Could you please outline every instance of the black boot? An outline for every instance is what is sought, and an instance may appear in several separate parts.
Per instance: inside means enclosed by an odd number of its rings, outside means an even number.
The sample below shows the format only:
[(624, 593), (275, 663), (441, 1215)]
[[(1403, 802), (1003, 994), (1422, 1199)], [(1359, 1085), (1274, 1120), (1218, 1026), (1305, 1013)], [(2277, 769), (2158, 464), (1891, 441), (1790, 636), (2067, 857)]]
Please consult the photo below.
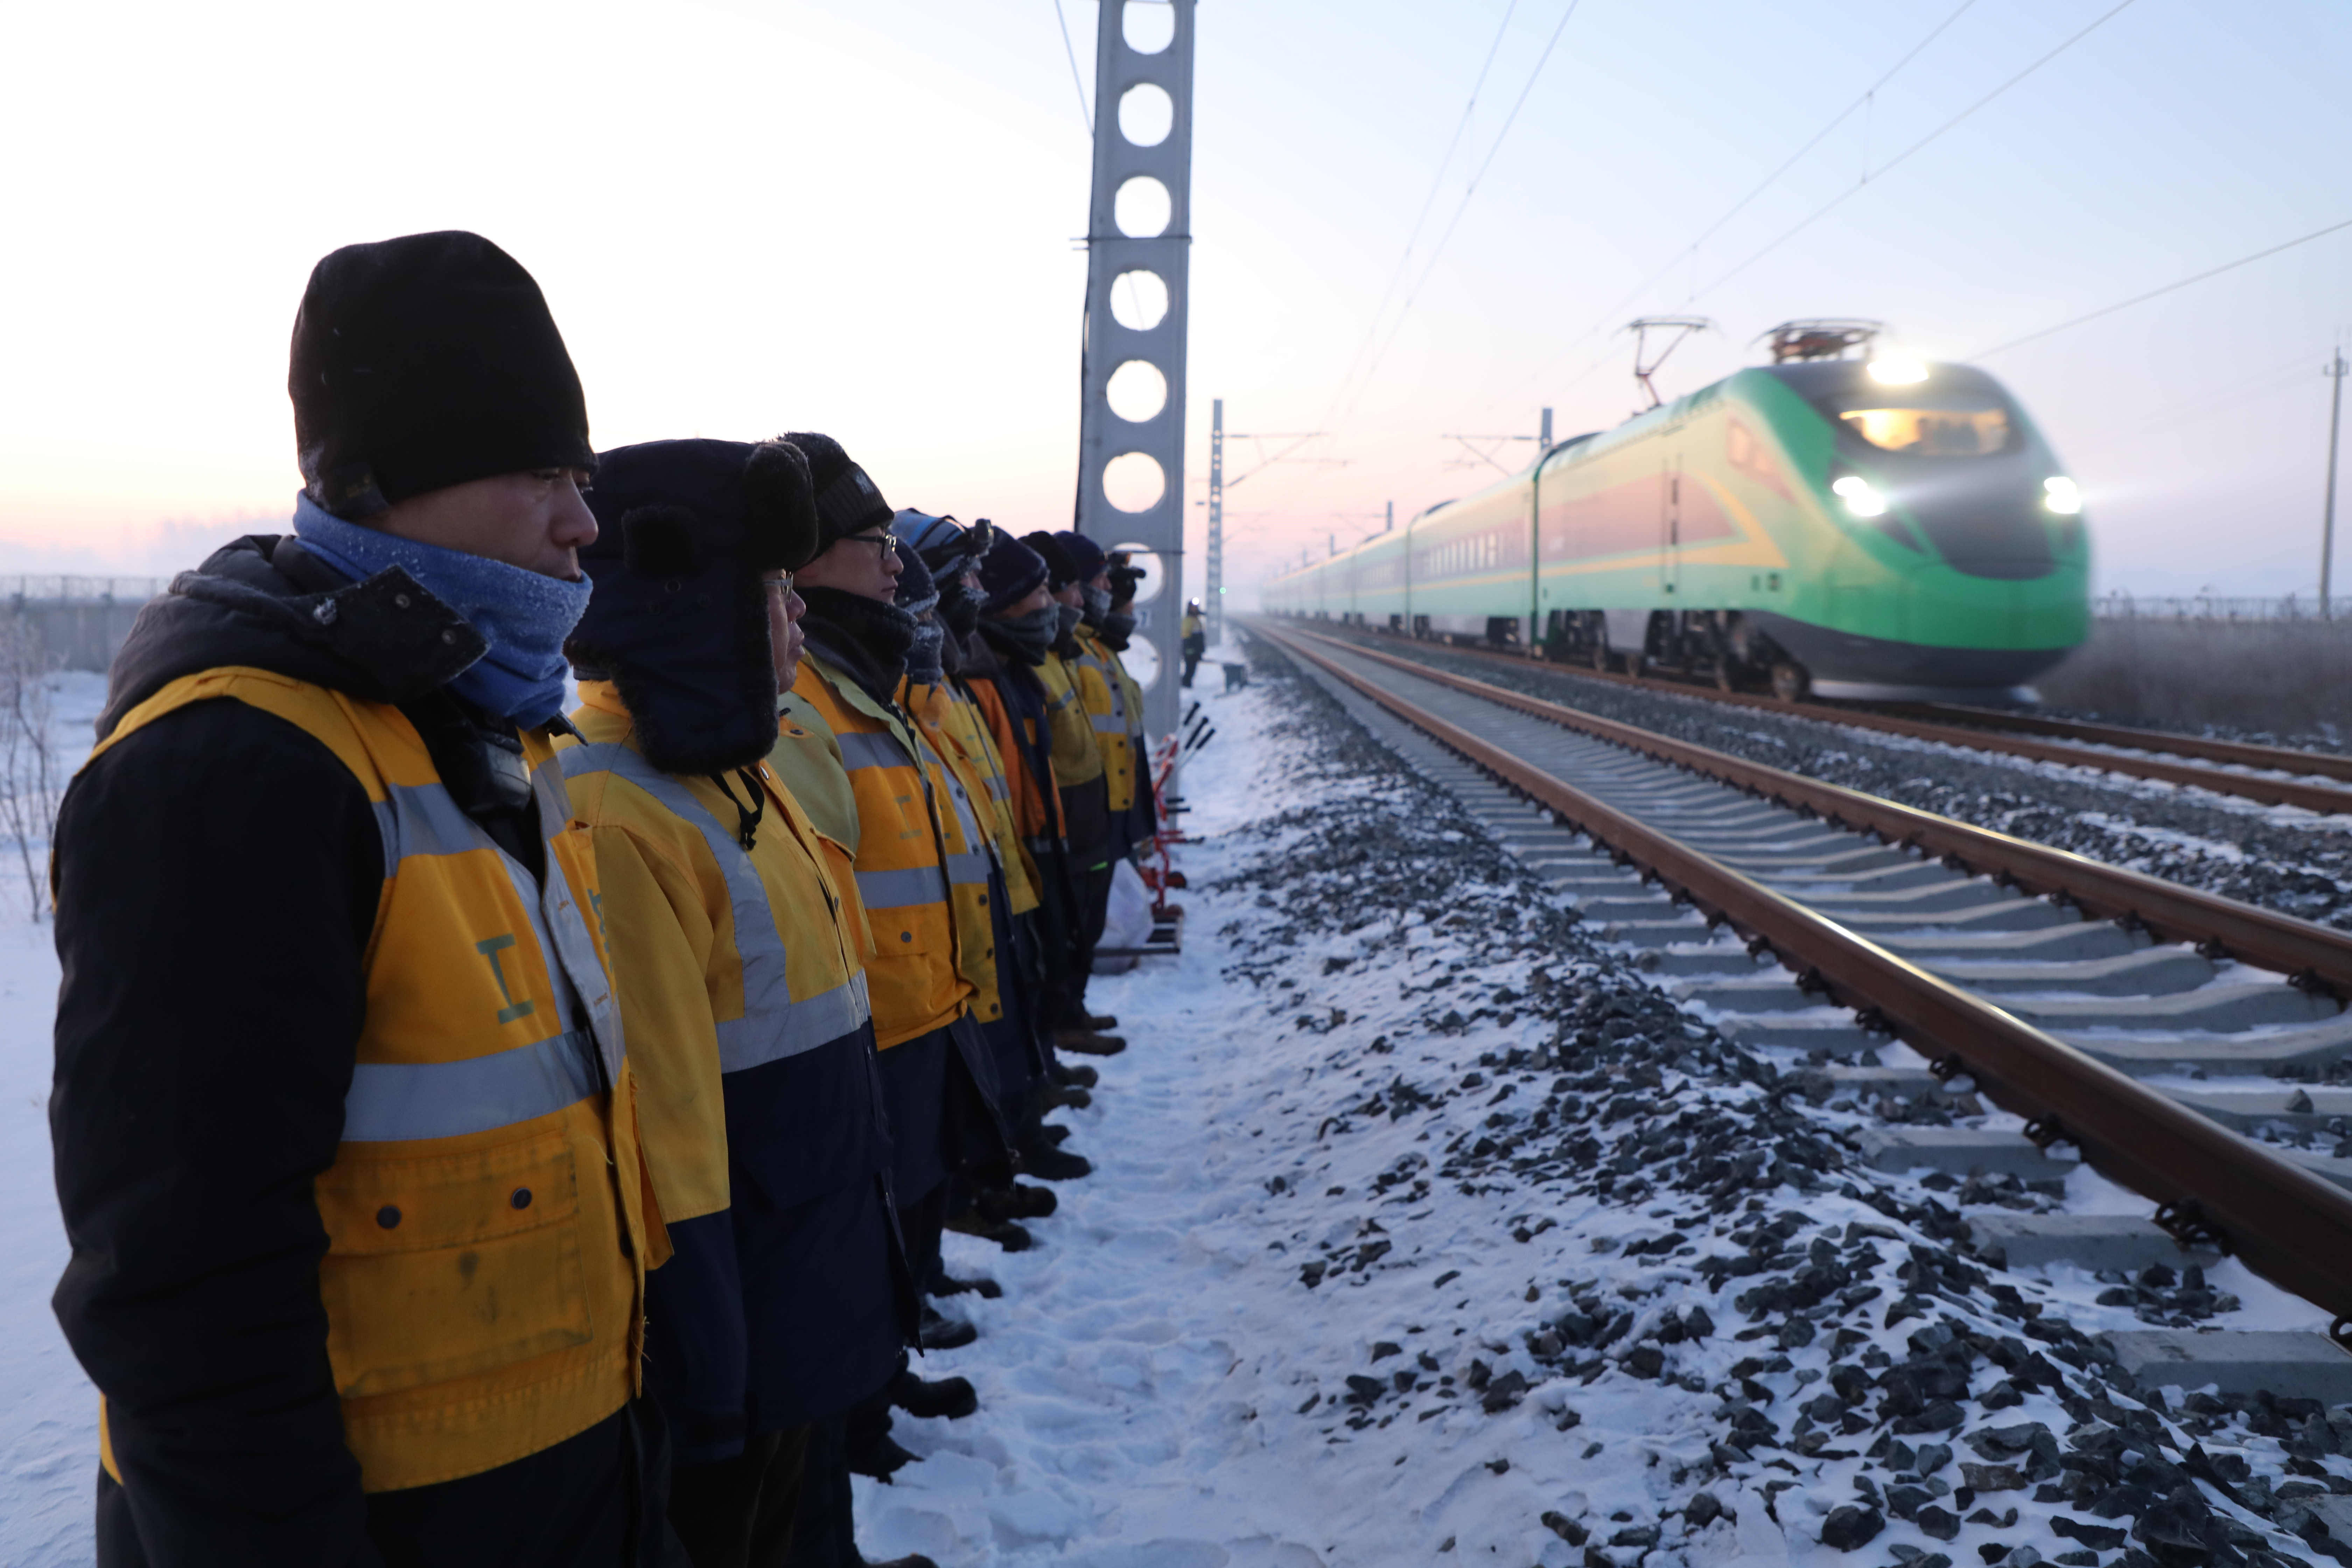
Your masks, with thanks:
[(976, 1205), (947, 1222), (947, 1229), (995, 1243), (1009, 1252), (1024, 1251), (1034, 1244), (1034, 1238), (1025, 1228), (1008, 1220), (991, 1218)]
[(1048, 1075), (1054, 1083), (1089, 1089), (1098, 1085), (1099, 1074), (1094, 1067), (1085, 1064), (1064, 1064), (1057, 1059), (1050, 1064)]
[(974, 1194), (974, 1206), (983, 1216), (992, 1220), (1007, 1221), (1044, 1217), (1055, 1212), (1058, 1203), (1056, 1195), (1048, 1189), (1015, 1184), (1004, 1187), (982, 1189)]
[(1092, 1056), (1108, 1057), (1119, 1054), (1127, 1048), (1127, 1043), (1122, 1037), (1100, 1034), (1090, 1029), (1065, 1029), (1056, 1032), (1055, 1044), (1057, 1049)]
[(997, 1281), (984, 1276), (964, 1279), (947, 1274), (943, 1268), (935, 1267), (926, 1289), (928, 1293), (936, 1296), (948, 1296), (976, 1291), (983, 1299), (992, 1300), (1001, 1298), (1003, 1290)]
[(850, 1468), (853, 1473), (864, 1475), (879, 1481), (889, 1482), (897, 1471), (909, 1463), (919, 1462), (917, 1456), (905, 1448), (886, 1433), (875, 1441), (853, 1452), (850, 1457)]
[(895, 1406), (916, 1417), (959, 1419), (972, 1415), (978, 1408), (977, 1394), (969, 1380), (960, 1377), (926, 1381), (909, 1370), (901, 1372), (889, 1384), (889, 1398)]
[(1042, 1129), (1042, 1137), (1023, 1150), (1023, 1173), (1047, 1181), (1066, 1181), (1081, 1179), (1090, 1174), (1093, 1168), (1088, 1161), (1058, 1146), (1061, 1141), (1053, 1135), (1060, 1133), (1066, 1137), (1066, 1129), (1049, 1126)]
[(979, 1336), (979, 1330), (969, 1321), (949, 1319), (926, 1303), (922, 1308), (919, 1338), (921, 1348), (927, 1352), (951, 1350), (971, 1344)]

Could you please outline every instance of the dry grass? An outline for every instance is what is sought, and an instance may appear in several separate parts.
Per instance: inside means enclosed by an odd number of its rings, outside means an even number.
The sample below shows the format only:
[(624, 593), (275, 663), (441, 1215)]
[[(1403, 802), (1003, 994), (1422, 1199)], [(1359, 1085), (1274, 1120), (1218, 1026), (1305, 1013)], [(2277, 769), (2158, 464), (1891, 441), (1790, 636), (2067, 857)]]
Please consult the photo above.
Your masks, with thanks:
[(2100, 618), (2085, 646), (2036, 684), (2047, 705), (2122, 722), (2137, 722), (2192, 731), (2206, 728), (2309, 739), (2335, 749), (2352, 737), (2352, 621), (2252, 621)]

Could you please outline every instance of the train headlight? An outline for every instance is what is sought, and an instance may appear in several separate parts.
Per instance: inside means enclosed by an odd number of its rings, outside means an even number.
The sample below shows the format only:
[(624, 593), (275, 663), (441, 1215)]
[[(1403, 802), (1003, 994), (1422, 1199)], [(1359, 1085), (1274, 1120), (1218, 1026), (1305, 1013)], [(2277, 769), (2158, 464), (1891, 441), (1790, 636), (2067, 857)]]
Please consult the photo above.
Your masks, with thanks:
[(2083, 508), (2081, 493), (2075, 481), (2066, 477), (2051, 477), (2043, 481), (2043, 505), (2052, 513), (2063, 516), (2078, 515)]
[(1922, 362), (1901, 355), (1890, 355), (1873, 360), (1866, 368), (1870, 378), (1878, 384), (1893, 386), (1916, 384), (1928, 379), (1928, 369)]
[(1884, 515), (1887, 509), (1886, 500), (1868, 481), (1857, 476), (1848, 475), (1834, 480), (1832, 490), (1842, 499), (1850, 513), (1859, 519), (1872, 519)]

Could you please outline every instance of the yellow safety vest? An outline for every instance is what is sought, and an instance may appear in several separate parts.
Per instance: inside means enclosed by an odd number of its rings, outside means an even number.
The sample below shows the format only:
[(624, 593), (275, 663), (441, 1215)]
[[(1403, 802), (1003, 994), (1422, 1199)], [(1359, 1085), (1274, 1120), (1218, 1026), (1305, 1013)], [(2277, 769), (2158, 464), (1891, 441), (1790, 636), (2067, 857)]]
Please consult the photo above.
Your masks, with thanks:
[[(805, 734), (781, 733), (769, 761), (788, 790), (802, 800), (839, 796), (838, 774), (845, 774), (854, 805), (854, 882), (866, 911), (872, 943), (867, 966), (877, 1046), (886, 1049), (949, 1025), (970, 1009), (976, 988), (963, 974), (950, 881), (970, 887), (975, 873), (982, 897), (986, 890), (985, 848), (949, 843), (950, 810), (934, 799), (935, 783), (921, 763), (929, 751), (903, 713), (877, 703), (850, 679), (811, 652), (803, 655), (791, 712)], [(950, 847), (963, 858), (948, 860)]]
[(1050, 757), (1058, 788), (1067, 790), (1103, 778), (1104, 770), (1091, 720), (1084, 707), (1070, 667), (1058, 655), (1049, 653), (1034, 669), (1045, 694), (1051, 742)]
[[(950, 684), (940, 689), (945, 696), (944, 707), (910, 709), (936, 748), (953, 762), (959, 755), (969, 766), (966, 787), (989, 804), (981, 814), (1000, 869), (1006, 880), (1011, 913), (1017, 916), (1038, 908), (1039, 898), (1016, 822), (1012, 783), (986, 716), (974, 698), (961, 685)], [(945, 734), (949, 744), (942, 746), (933, 729)]]
[(959, 973), (973, 986), (972, 1014), (982, 1022), (993, 1022), (1003, 1016), (997, 977), (990, 872), (998, 866), (995, 842), (983, 825), (983, 816), (992, 816), (979, 774), (945, 738), (935, 719), (928, 721), (915, 702), (945, 701), (935, 686), (911, 689), (902, 681), (899, 696), (903, 708), (915, 721), (917, 738), (934, 801), (946, 805), (939, 814), (950, 887), (950, 900), (956, 925)]
[(848, 881), (849, 852), (826, 842), (766, 766), (757, 769), (762, 814), (750, 852), (740, 845), (737, 805), (710, 778), (663, 774), (639, 751), (633, 721), (611, 682), (583, 682), (573, 720), (583, 738), (556, 744), (573, 811), (592, 833), (603, 887), (603, 910), (637, 1079), (646, 1158), (666, 1221), (679, 1222), (728, 1209), (731, 1200), (722, 1077), (823, 1047), (856, 1030), (870, 1016), (866, 977), (847, 933), (865, 918)]
[(1075, 636), (1081, 651), (1076, 673), (1077, 689), (1101, 761), (1107, 784), (1108, 808), (1115, 816), (1131, 809), (1135, 799), (1134, 753), (1130, 742), (1126, 693), (1109, 654), (1089, 632), (1081, 628)]
[(540, 1452), (609, 1417), (641, 1384), (644, 1268), (667, 1258), (667, 1238), (647, 1211), (621, 1011), (606, 973), (597, 877), (587, 828), (571, 817), (545, 732), (522, 733), (544, 840), (546, 873), (540, 884), (467, 815), (443, 785), (422, 738), (400, 710), (251, 668), (226, 667), (176, 679), (127, 714), (92, 756), (188, 703), (230, 698), (286, 721), (319, 740), (353, 773), (373, 805), (384, 848), (384, 879), (364, 961), (366, 1003), (338, 1158), (313, 1186), (329, 1244), (318, 1280), (328, 1320), (328, 1355), (365, 1491), (407, 1489), (471, 1476)]

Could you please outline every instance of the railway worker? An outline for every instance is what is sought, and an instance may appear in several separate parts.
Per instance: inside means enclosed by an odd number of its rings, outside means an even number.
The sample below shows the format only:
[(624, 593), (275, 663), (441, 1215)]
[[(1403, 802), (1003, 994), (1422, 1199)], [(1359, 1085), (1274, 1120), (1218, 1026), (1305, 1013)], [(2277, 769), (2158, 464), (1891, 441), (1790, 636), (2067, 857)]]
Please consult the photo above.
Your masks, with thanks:
[(1133, 565), (1127, 552), (1114, 551), (1108, 558), (1109, 607), (1097, 630), (1099, 643), (1110, 654), (1112, 665), (1125, 690), (1125, 708), (1137, 782), (1135, 805), (1128, 832), (1130, 842), (1139, 848), (1153, 843), (1159, 826), (1158, 805), (1148, 742), (1143, 724), (1143, 690), (1127, 668), (1123, 658), (1138, 623), (1133, 611), (1134, 595), (1146, 573)]
[[(936, 616), (939, 590), (919, 552), (901, 542), (897, 602), (917, 623), (898, 699), (925, 744), (924, 765), (949, 837), (950, 901), (957, 925), (958, 970), (972, 986), (971, 1016), (987, 1045), (990, 1074), (1000, 1110), (1013, 1105), (1028, 1087), (1030, 1068), (1007, 1018), (1007, 994), (1018, 984), (1010, 927), (1011, 893), (998, 847), (997, 811), (991, 795), (990, 772), (977, 727), (967, 719), (944, 671), (946, 626)], [(990, 1163), (950, 1177), (945, 1207), (947, 1227), (996, 1241), (1009, 1250), (1026, 1249), (1032, 1239), (1010, 1211), (1018, 1205), (1027, 1218), (1051, 1212), (1055, 1201), (1040, 1188), (1017, 1189), (1009, 1163)], [(934, 1258), (931, 1287), (953, 1290)], [(1022, 1015), (1016, 991), (1011, 1001), (1015, 1019)]]
[(602, 894), (585, 829), (568, 816), (551, 744), (563, 725), (564, 641), (590, 598), (575, 556), (598, 532), (580, 491), (595, 465), (580, 381), (533, 279), (488, 240), (449, 231), (340, 248), (313, 269), (293, 329), (289, 385), (303, 480), (290, 534), (237, 540), (144, 610), (114, 664), (100, 744), (64, 800), (53, 870), (62, 973), (51, 1121), (60, 1204), (73, 1254), (54, 1301), (68, 1342), (102, 1394), (96, 1557), (101, 1564), (641, 1564), (673, 1548), (662, 1518), (667, 1451), (659, 1413), (640, 1395), (644, 1274), (667, 1249), (644, 1196), (631, 1074), (596, 912)]
[[(1099, 561), (1080, 586), (1081, 624), (1074, 635), (1080, 647), (1082, 670), (1092, 674), (1081, 689), (1105, 763), (1109, 811), (1112, 863), (1131, 858), (1138, 845), (1150, 837), (1149, 828), (1138, 828), (1150, 816), (1149, 768), (1141, 749), (1141, 694), (1104, 635), (1116, 604), (1115, 574), (1125, 573), (1130, 604), (1135, 574), (1122, 554), (1114, 567), (1113, 559), (1091, 540), (1072, 531), (1055, 535), (1081, 571)], [(1124, 616), (1125, 627), (1132, 630), (1133, 616)]]
[(1059, 1104), (1082, 1106), (1099, 1078), (1092, 1066), (1063, 1062), (1055, 1047), (1054, 1021), (1060, 1016), (1072, 959), (1069, 937), (1078, 907), (1061, 793), (1054, 766), (1053, 698), (1040, 675), (1059, 625), (1058, 606), (1049, 598), (1046, 563), (1020, 541), (998, 531), (979, 561), (977, 633), (964, 640), (965, 681), (1006, 764), (1013, 818), (1041, 896), (1034, 930), (1038, 991), (1032, 1017), (1044, 1069), (1015, 1129), (1024, 1170), (1054, 1181), (1087, 1175), (1089, 1163), (1054, 1142), (1062, 1130), (1045, 1128), (1043, 1116)]
[[(1067, 812), (1077, 895), (1070, 983), (1055, 1038), (1061, 1048), (1107, 1056), (1124, 1049), (1125, 1041), (1100, 1032), (1115, 1026), (1116, 1019), (1092, 1014), (1085, 1002), (1094, 952), (1104, 929), (1117, 847), (1115, 833), (1118, 814), (1131, 805), (1132, 781), (1127, 769), (1113, 766), (1125, 761), (1123, 743), (1115, 752), (1104, 746), (1102, 728), (1112, 721), (1105, 668), (1083, 641), (1084, 593), (1097, 571), (1098, 546), (1074, 554), (1060, 536), (1040, 531), (1024, 538), (1049, 563), (1048, 589), (1059, 610), (1058, 636), (1046, 668), (1069, 685), (1075, 700), (1057, 712), (1055, 761), (1068, 799), (1070, 772), (1092, 773), (1083, 805)], [(1075, 770), (1064, 770), (1065, 752), (1091, 754), (1092, 762)], [(1066, 747), (1063, 726), (1073, 733)]]
[[(989, 973), (971, 973), (979, 991), (979, 1019), (997, 1072), (997, 1102), (1017, 1131), (1047, 1069), (1038, 1029), (1045, 996), (1034, 929), (1040, 900), (1034, 866), (1013, 817), (1013, 785), (989, 721), (971, 685), (971, 633), (980, 628), (979, 559), (992, 542), (992, 528), (966, 529), (950, 518), (900, 511), (890, 531), (901, 541), (901, 603), (918, 620), (933, 622), (940, 637), (933, 655), (924, 657), (924, 643), (908, 657), (908, 708), (942, 758), (963, 776), (967, 793), (987, 822), (996, 876), (990, 889)], [(971, 1202), (950, 1226), (1017, 1248), (1029, 1243), (1017, 1221), (1055, 1213), (1052, 1192), (1014, 1183), (1008, 1170), (971, 1191)], [(1045, 1163), (1048, 1180), (1074, 1173), (1067, 1158)]]
[(1045, 684), (1054, 731), (1054, 777), (1059, 784), (1075, 889), (1070, 935), (1070, 970), (1053, 1036), (1057, 1047), (1090, 1056), (1118, 1056), (1128, 1042), (1102, 1032), (1116, 1023), (1087, 1009), (1087, 982), (1110, 901), (1110, 785), (1082, 682), (1082, 650), (1077, 643), (1079, 582), (1077, 564), (1057, 539), (1041, 529), (1020, 539), (1046, 563), (1046, 590), (1056, 612), (1054, 643), (1036, 674)]
[(1181, 626), (1181, 650), (1184, 660), (1181, 685), (1188, 689), (1192, 687), (1196, 668), (1206, 652), (1205, 621), (1201, 602), (1197, 599), (1188, 601)]
[[(914, 1279), (929, 1280), (939, 1254), (951, 1174), (1004, 1158), (1008, 1143), (996, 1105), (987, 1046), (971, 1015), (975, 993), (961, 951), (969, 923), (957, 921), (958, 887), (986, 889), (986, 846), (967, 840), (931, 747), (898, 700), (918, 623), (894, 602), (903, 562), (889, 529), (894, 515), (869, 476), (828, 436), (788, 435), (809, 458), (821, 550), (795, 576), (806, 605), (804, 655), (785, 706), (772, 764), (826, 835), (852, 847), (854, 878), (872, 937), (868, 973), (884, 1099), (893, 1142), (893, 1193)], [(880, 1390), (849, 1424), (851, 1462), (884, 1474), (912, 1457), (887, 1439), (887, 1390)], [(946, 1319), (926, 1302), (919, 1340), (926, 1348), (952, 1348), (976, 1336), (970, 1324)]]
[[(604, 452), (592, 501), (602, 529), (583, 558), (596, 592), (568, 647), (580, 679), (579, 738), (558, 748), (573, 812), (593, 836), (603, 887), (601, 911), (638, 1078), (646, 1165), (676, 1254), (648, 1282), (647, 1380), (667, 1415), (676, 1463), (668, 1515), (696, 1568), (781, 1568), (793, 1532), (810, 1425), (843, 1414), (892, 1378), (915, 1325), (916, 1298), (895, 1248), (884, 1173), (890, 1150), (875, 1079), (874, 1038), (861, 952), (868, 939), (845, 846), (825, 840), (764, 762), (776, 739), (777, 696), (798, 671), (800, 605), (790, 574), (815, 551), (816, 528), (805, 458), (788, 444), (677, 439)], [(814, 1528), (837, 1499), (814, 1494), (806, 1512)]]

